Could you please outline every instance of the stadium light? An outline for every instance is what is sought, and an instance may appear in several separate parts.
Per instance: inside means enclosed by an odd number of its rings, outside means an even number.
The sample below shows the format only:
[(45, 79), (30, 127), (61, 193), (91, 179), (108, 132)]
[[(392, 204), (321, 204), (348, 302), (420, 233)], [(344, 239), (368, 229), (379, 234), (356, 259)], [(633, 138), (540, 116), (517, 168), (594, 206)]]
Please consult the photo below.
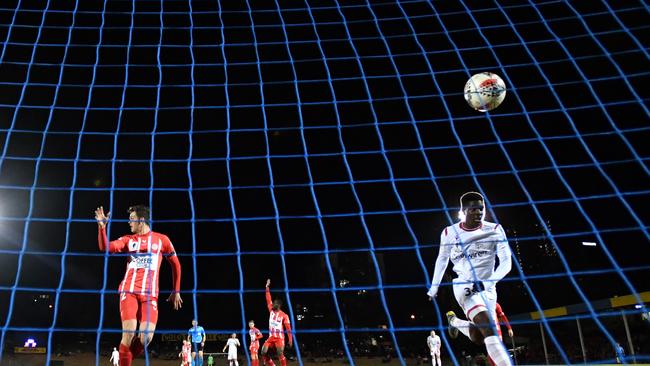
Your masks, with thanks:
[(636, 304), (635, 307), (635, 309), (641, 309), (643, 306), (640, 304)]
[(593, 242), (584, 242), (583, 240), (582, 245), (585, 246), (590, 246), (594, 247), (597, 246), (597, 243)]

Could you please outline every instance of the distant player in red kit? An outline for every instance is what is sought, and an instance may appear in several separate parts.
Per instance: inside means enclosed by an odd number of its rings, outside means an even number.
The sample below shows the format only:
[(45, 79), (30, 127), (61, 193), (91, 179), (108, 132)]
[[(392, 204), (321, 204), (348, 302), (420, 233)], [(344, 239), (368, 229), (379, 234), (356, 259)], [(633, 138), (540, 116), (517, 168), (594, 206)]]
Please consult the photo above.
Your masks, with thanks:
[[(100, 251), (107, 251), (111, 253), (123, 253), (128, 254), (125, 276), (118, 288), (120, 299), (120, 311), (123, 332), (119, 350), (121, 366), (131, 366), (133, 359), (143, 353), (145, 345), (151, 341), (158, 319), (158, 288), (160, 265), (164, 256), (172, 267), (174, 289), (167, 300), (172, 303), (173, 309), (178, 310), (183, 305), (180, 293), (181, 267), (172, 244), (166, 235), (151, 231), (150, 226), (150, 211), (148, 207), (143, 205), (129, 207), (129, 224), (132, 235), (125, 235), (116, 240), (108, 242), (106, 226), (111, 213), (104, 213), (103, 207), (96, 208), (95, 215), (99, 229), (98, 239)], [(139, 336), (135, 337), (138, 322), (140, 324), (138, 332)]]
[(248, 321), (249, 328), (250, 344), (249, 349), (251, 357), (251, 366), (259, 366), (259, 360), (258, 356), (259, 348), (259, 341), (263, 336), (261, 332), (256, 328), (253, 320)]
[(271, 358), (267, 353), (270, 347), (274, 347), (276, 350), (278, 358), (282, 366), (286, 366), (286, 359), (283, 353), (285, 345), (284, 340), (284, 329), (287, 332), (288, 346), (292, 348), (293, 342), (291, 327), (288, 315), (281, 310), (282, 302), (278, 299), (272, 300), (270, 289), (270, 279), (267, 279), (266, 286), (266, 300), (268, 309), (270, 313), (269, 322), (269, 337), (264, 344), (261, 351), (263, 357), (264, 365), (269, 366), (274, 365), (274, 364)]

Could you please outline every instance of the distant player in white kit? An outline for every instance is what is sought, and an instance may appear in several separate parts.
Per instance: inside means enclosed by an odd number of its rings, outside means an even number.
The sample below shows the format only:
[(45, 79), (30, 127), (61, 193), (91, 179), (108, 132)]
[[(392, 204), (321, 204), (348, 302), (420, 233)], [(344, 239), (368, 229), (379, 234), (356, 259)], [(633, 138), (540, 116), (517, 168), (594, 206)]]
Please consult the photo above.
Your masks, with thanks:
[[(460, 200), (463, 219), (459, 223), (446, 227), (441, 234), (440, 248), (435, 266), (432, 284), (428, 294), (430, 299), (436, 298), (441, 281), (450, 259), (458, 278), (453, 278), (453, 293), (458, 303), (470, 321), (460, 321), (451, 310), (447, 315), (450, 326), (450, 336), (455, 337), (460, 331), (473, 340), (472, 333), (480, 332), (489, 355), (497, 366), (511, 365), (509, 354), (496, 332), (491, 314), (495, 314), (495, 305), (497, 300), (496, 283), (511, 271), (511, 253), (504, 230), (501, 225), (484, 221), (485, 206), (483, 196), (476, 192), (469, 192), (462, 195)], [(499, 266), (495, 269), (495, 257), (499, 257)]]
[(240, 345), (240, 344), (239, 340), (235, 337), (237, 336), (234, 332), (229, 339), (224, 347), (222, 352), (225, 352), (226, 348), (228, 348), (228, 357), (229, 365), (232, 366), (239, 366), (238, 364), (237, 353), (237, 349)]
[(432, 330), (430, 334), (427, 338), (427, 344), (430, 350), (431, 357), (433, 366), (442, 366), (440, 355), (441, 345), (441, 341), (439, 336)]
[(112, 362), (112, 365), (115, 366), (119, 366), (119, 352), (116, 347), (114, 347), (109, 362)]

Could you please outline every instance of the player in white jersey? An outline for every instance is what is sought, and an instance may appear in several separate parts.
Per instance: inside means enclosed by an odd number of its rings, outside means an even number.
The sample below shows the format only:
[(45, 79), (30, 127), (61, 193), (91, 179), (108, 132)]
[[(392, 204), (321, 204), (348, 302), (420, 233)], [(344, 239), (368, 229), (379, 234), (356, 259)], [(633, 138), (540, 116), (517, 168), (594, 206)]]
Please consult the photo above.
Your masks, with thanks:
[(228, 348), (228, 357), (229, 365), (232, 366), (239, 366), (237, 356), (237, 349), (240, 345), (240, 344), (239, 340), (235, 337), (237, 336), (234, 332), (229, 339), (224, 347), (222, 352), (225, 352), (226, 348)]
[(109, 362), (112, 362), (112, 365), (115, 366), (119, 366), (119, 352), (116, 347), (114, 347)]
[[(440, 249), (436, 262), (432, 284), (428, 294), (430, 299), (435, 298), (450, 258), (457, 277), (453, 279), (453, 293), (458, 303), (470, 321), (460, 321), (452, 311), (447, 313), (450, 324), (450, 334), (453, 338), (460, 330), (471, 339), (473, 339), (471, 332), (480, 332), (489, 355), (498, 366), (511, 365), (509, 354), (495, 331), (493, 316), (497, 299), (496, 283), (511, 271), (511, 253), (504, 230), (499, 224), (484, 221), (484, 200), (481, 194), (474, 192), (467, 192), (460, 197), (462, 222), (446, 227), (441, 234)], [(495, 257), (499, 258), (499, 266), (495, 269)]]
[(427, 344), (430, 350), (431, 357), (433, 366), (442, 366), (440, 355), (441, 345), (441, 340), (439, 336), (432, 330), (430, 334), (427, 338)]

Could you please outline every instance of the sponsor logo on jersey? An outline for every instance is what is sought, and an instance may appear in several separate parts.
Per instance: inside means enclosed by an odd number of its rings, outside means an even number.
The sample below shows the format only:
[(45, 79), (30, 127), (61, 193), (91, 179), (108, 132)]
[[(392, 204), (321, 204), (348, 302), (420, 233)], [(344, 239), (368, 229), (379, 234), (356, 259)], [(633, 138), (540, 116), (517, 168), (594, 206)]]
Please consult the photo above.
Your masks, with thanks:
[(455, 261), (463, 258), (472, 259), (492, 254), (491, 253), (491, 252), (486, 250), (482, 250), (480, 251), (476, 251), (472, 253), (468, 254), (462, 253), (452, 258)]

